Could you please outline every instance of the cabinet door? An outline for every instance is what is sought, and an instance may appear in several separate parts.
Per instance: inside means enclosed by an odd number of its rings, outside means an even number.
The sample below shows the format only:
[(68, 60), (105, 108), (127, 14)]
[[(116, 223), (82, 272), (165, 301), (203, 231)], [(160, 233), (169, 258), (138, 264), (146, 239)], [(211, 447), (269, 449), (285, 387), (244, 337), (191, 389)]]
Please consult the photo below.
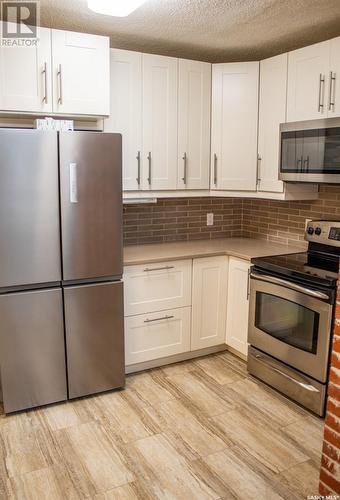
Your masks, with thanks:
[(209, 189), (210, 151), (210, 112), (211, 90), (211, 64), (197, 61), (183, 60), (182, 58), (179, 62), (179, 70), (178, 141), (178, 189)]
[(0, 46), (0, 111), (6, 111), (39, 112), (48, 112), (52, 111), (51, 57), (51, 29), (39, 28), (40, 43), (36, 46), (30, 47), (17, 47), (15, 48)]
[(177, 95), (178, 59), (148, 54), (143, 54), (143, 173), (143, 189), (164, 190), (176, 189), (177, 184)]
[(249, 295), (249, 274), (250, 264), (246, 261), (234, 258), (229, 258), (229, 265), (228, 290), (226, 340), (227, 345), (246, 356), (248, 349), (248, 345), (247, 341), (248, 335)]
[(211, 181), (212, 189), (231, 190), (256, 190), (258, 101), (259, 62), (254, 62), (219, 64), (213, 65), (212, 74), (212, 148), (211, 153), (212, 177)]
[(227, 295), (228, 259), (225, 255), (218, 257), (213, 257), (194, 259), (193, 264), (193, 288), (192, 321), (191, 350), (195, 350), (225, 343), (225, 338)]
[(142, 133), (142, 75), (141, 71), (142, 61), (142, 54), (135, 52), (116, 49), (111, 49), (110, 54), (110, 70), (111, 74), (110, 93), (110, 117), (104, 120), (104, 128), (105, 132), (122, 133), (123, 190), (139, 190), (141, 182)]
[(283, 182), (278, 179), (279, 171), (279, 159), (280, 139), (279, 126), (286, 121), (286, 106), (287, 74), (288, 54), (284, 54), (261, 61), (260, 66), (259, 119), (258, 160), (258, 191), (283, 192)]
[(287, 102), (287, 121), (298, 121), (322, 118), (327, 116), (328, 82), (330, 47), (330, 42), (326, 41), (303, 48), (289, 53), (288, 58), (288, 79)]
[(53, 93), (53, 111), (57, 113), (96, 115), (100, 116), (109, 115), (109, 91), (110, 81), (109, 38), (101, 36), (58, 30), (52, 30)]
[(128, 316), (150, 312), (153, 312), (187, 306), (191, 306), (191, 288), (192, 260), (184, 260), (180, 261), (165, 262), (124, 267), (125, 315)]
[(329, 85), (328, 108), (328, 117), (340, 117), (340, 36), (331, 40), (330, 41), (330, 72), (329, 76), (330, 80)]
[(177, 354), (190, 351), (190, 323), (191, 307), (181, 308), (148, 314), (129, 317), (125, 319), (125, 361), (126, 365), (144, 362)]

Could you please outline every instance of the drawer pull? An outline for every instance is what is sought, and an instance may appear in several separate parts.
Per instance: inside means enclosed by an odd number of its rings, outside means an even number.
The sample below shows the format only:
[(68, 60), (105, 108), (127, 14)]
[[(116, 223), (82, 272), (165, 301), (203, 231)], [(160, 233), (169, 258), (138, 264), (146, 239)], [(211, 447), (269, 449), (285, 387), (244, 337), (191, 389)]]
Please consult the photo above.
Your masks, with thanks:
[(173, 269), (175, 267), (173, 266), (162, 266), (164, 267), (152, 268), (146, 268), (145, 267), (144, 272), (154, 271), (165, 270)]
[(144, 323), (149, 323), (157, 321), (166, 320), (174, 318), (174, 316), (172, 315), (168, 316), (168, 315), (163, 317), (152, 319), (148, 319), (144, 320)]

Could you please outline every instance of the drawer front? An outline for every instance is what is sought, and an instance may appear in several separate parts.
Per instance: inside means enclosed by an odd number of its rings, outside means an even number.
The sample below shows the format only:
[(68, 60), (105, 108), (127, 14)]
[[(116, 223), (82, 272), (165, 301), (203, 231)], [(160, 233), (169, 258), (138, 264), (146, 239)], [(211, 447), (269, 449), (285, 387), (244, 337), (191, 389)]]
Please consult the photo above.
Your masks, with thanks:
[(177, 309), (125, 318), (125, 360), (127, 365), (148, 361), (181, 353), (186, 352), (190, 350), (190, 329), (191, 307), (187, 307)]
[(186, 307), (191, 305), (191, 290), (192, 260), (177, 261), (157, 263), (134, 266), (128, 266), (124, 268), (125, 296), (125, 316), (130, 316), (138, 314), (142, 314), (181, 307)]

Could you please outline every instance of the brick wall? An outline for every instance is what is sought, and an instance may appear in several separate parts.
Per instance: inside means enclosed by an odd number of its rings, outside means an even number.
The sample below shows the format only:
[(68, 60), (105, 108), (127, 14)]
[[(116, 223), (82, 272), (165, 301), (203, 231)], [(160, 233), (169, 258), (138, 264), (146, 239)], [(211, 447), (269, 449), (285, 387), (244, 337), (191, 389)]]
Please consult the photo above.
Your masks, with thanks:
[(332, 351), (330, 376), (324, 433), (324, 440), (322, 454), (319, 491), (322, 496), (340, 494), (340, 285), (338, 285), (337, 303), (336, 306), (334, 333)]
[[(124, 245), (151, 243), (159, 243), (173, 241), (180, 241), (241, 236), (242, 216), (242, 199), (224, 198), (200, 198), (180, 199), (163, 199), (154, 204), (148, 204), (124, 205)], [(214, 212), (214, 226), (206, 226), (206, 215), (210, 212)]]
[[(321, 186), (319, 199), (312, 201), (285, 201), (226, 198), (163, 199), (154, 204), (124, 205), (124, 245), (174, 241), (183, 241), (195, 239), (241, 236), (258, 238), (286, 244), (292, 244), (305, 247), (303, 236), (306, 218), (340, 218), (340, 186), (326, 186)], [(213, 212), (215, 216), (214, 226), (206, 227), (206, 216), (208, 212)]]

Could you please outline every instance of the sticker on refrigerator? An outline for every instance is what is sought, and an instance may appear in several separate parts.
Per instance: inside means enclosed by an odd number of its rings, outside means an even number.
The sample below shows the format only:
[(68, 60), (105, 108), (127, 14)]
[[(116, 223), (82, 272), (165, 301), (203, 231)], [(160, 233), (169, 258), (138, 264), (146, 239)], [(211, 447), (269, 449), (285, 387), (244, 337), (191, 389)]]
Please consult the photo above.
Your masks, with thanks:
[(73, 203), (78, 203), (78, 199), (77, 178), (77, 164), (75, 163), (70, 163), (69, 167), (70, 171), (70, 202)]

